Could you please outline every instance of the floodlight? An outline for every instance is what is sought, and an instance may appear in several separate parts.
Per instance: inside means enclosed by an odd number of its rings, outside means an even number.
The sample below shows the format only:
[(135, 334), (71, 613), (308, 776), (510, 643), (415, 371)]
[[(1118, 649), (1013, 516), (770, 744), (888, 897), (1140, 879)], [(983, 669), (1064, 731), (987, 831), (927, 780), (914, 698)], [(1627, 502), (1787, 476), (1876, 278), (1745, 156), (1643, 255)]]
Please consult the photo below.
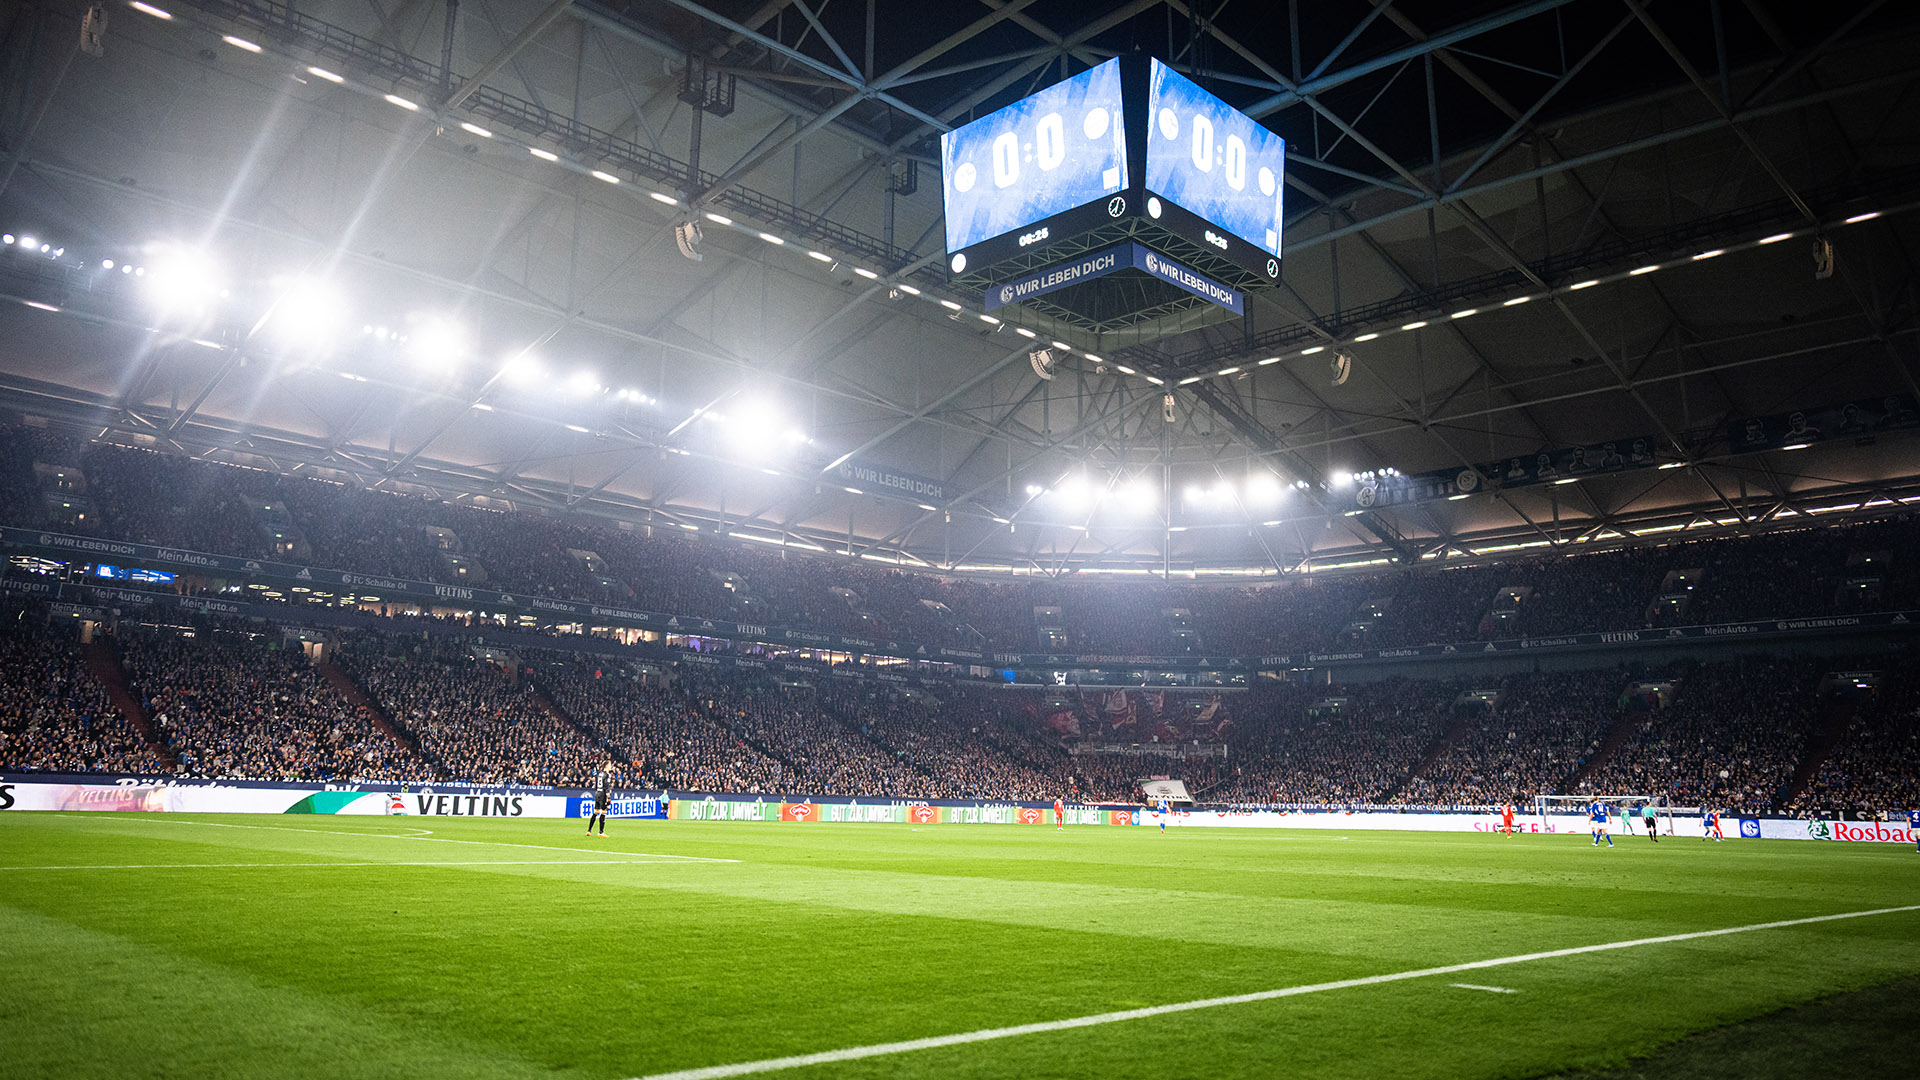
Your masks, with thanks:
[(451, 320), (442, 316), (425, 316), (416, 321), (406, 340), (408, 354), (415, 363), (425, 368), (449, 370), (457, 366), (467, 353), (467, 338), (464, 330)]
[[(201, 314), (222, 291), (221, 274), (211, 257), (205, 251), (185, 248), (166, 248), (156, 253), (151, 274), (143, 276), (144, 290), (151, 304), (162, 316), (191, 318)], [(110, 261), (102, 265), (110, 270), (112, 265)]]
[(1146, 512), (1158, 508), (1160, 493), (1159, 486), (1145, 476), (1139, 476), (1125, 483), (1119, 490), (1120, 499), (1124, 509), (1134, 512)]
[(281, 284), (276, 298), (263, 320), (267, 330), (282, 346), (309, 351), (323, 351), (346, 323), (347, 304), (339, 290), (330, 283), (323, 280), (303, 276), (288, 279)]
[(1270, 473), (1264, 472), (1255, 472), (1246, 479), (1245, 489), (1248, 500), (1261, 503), (1269, 503), (1277, 501), (1282, 496), (1282, 488), (1277, 478)]
[(1025, 492), (1029, 497), (1041, 495), (1045, 489), (1041, 485), (1033, 484), (1029, 484), (1025, 486)]
[(1069, 511), (1088, 509), (1095, 500), (1095, 494), (1084, 476), (1072, 476), (1056, 487), (1055, 492)]

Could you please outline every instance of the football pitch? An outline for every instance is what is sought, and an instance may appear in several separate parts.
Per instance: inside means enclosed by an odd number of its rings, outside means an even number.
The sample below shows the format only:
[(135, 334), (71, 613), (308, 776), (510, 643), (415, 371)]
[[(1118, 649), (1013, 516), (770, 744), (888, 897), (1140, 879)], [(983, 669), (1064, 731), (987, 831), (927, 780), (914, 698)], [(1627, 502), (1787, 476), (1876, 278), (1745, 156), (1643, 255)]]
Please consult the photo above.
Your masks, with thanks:
[(1907, 846), (1626, 837), (1595, 851), (1585, 837), (1092, 827), (841, 825), (614, 821), (606, 838), (585, 838), (577, 821), (7, 813), (0, 824), (0, 1075), (27, 1077), (657, 1077), (1061, 1077), (1529, 1077), (1617, 1067), (1689, 1035), (1920, 973), (1920, 858)]

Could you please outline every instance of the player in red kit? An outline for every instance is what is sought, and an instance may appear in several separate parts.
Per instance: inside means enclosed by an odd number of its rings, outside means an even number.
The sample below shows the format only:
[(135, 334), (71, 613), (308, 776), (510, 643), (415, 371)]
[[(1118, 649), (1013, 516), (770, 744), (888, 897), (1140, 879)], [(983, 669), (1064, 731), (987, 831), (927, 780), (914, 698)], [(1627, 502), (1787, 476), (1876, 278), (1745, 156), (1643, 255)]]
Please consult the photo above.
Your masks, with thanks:
[(1511, 803), (1501, 805), (1501, 831), (1510, 836), (1514, 835), (1514, 818), (1515, 810)]
[(1054, 806), (1054, 810), (1056, 821), (1056, 831), (1064, 829), (1064, 816), (1065, 810), (1064, 799), (1057, 797)]

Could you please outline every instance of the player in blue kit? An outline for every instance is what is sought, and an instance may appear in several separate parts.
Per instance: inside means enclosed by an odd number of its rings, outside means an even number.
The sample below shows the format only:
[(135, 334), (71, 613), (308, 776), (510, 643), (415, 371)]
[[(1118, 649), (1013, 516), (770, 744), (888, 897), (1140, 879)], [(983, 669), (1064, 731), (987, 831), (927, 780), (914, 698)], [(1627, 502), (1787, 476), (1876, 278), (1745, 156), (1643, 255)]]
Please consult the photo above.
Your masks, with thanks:
[(1596, 801), (1590, 805), (1588, 813), (1593, 838), (1593, 846), (1599, 846), (1601, 839), (1605, 837), (1607, 845), (1610, 849), (1614, 845), (1608, 832), (1608, 808), (1604, 802)]
[(1160, 831), (1164, 833), (1170, 812), (1170, 804), (1164, 795), (1158, 799), (1156, 810), (1159, 820)]
[(1920, 851), (1920, 809), (1909, 810), (1908, 818), (1910, 831), (1916, 842), (1916, 851)]

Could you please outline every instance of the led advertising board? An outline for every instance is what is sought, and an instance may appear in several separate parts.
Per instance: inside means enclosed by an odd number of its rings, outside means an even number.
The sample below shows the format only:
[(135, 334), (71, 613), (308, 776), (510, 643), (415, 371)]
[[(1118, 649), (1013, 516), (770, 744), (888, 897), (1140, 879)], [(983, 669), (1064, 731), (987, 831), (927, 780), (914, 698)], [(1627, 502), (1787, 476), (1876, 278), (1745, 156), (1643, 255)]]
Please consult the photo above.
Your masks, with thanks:
[(1125, 129), (1123, 124), (1120, 62), (1116, 58), (941, 136), (947, 250), (954, 254), (987, 240), (1017, 232), (1060, 213), (1119, 194), (1130, 185)]
[(1144, 181), (1148, 192), (1188, 211), (1229, 235), (1209, 237), (1205, 241), (1227, 251), (1235, 237), (1269, 256), (1279, 257), (1282, 215), (1285, 140), (1162, 63), (1151, 62), (1147, 103), (1147, 146)]

